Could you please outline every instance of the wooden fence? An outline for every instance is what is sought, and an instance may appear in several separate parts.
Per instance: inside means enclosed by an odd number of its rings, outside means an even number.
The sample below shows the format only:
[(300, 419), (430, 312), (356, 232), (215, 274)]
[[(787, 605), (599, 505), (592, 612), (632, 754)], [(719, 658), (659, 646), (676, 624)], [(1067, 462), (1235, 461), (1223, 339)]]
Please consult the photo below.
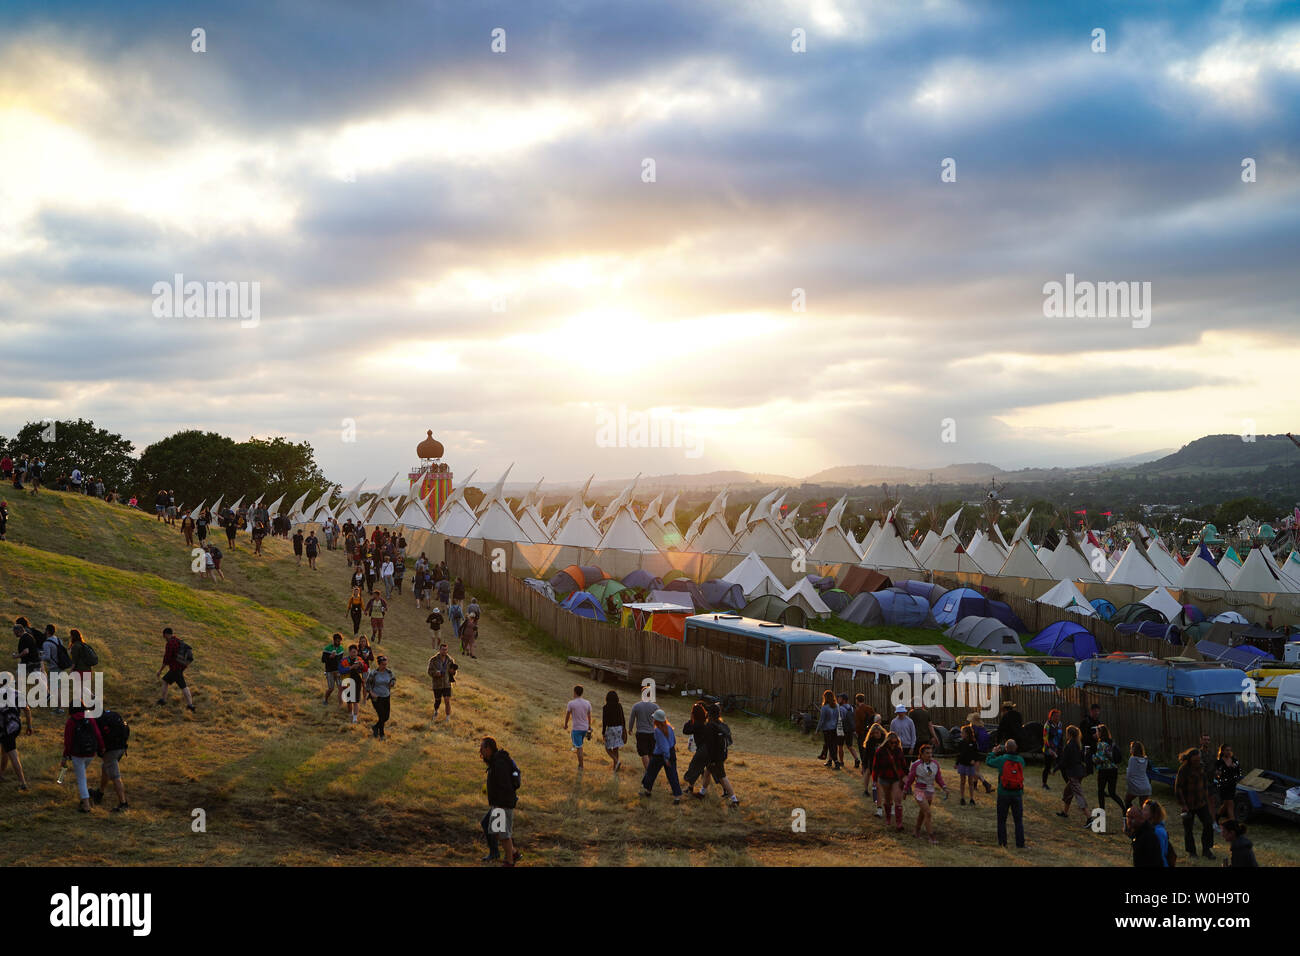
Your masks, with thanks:
[[(899, 701), (893, 684), (839, 676), (833, 681), (805, 672), (793, 672), (727, 657), (650, 632), (618, 627), (572, 614), (507, 572), (494, 571), (488, 558), (448, 541), (445, 545), (445, 559), (451, 574), (463, 578), (468, 593), (487, 596), (511, 609), (578, 656), (623, 660), (686, 669), (689, 687), (720, 697), (735, 696), (746, 700), (746, 709), (783, 717), (818, 704), (826, 688), (853, 696), (860, 692), (877, 711), (889, 715)], [(1102, 705), (1102, 720), (1109, 725), (1124, 754), (1129, 740), (1141, 740), (1156, 763), (1171, 763), (1179, 751), (1197, 744), (1202, 733), (1209, 733), (1214, 746), (1229, 742), (1244, 766), (1265, 768), (1300, 777), (1300, 722), (1267, 714), (1237, 715), (1174, 706), (1132, 697), (1100, 695), (1075, 688), (1047, 692), (1008, 687), (1000, 699), (1012, 699), (1027, 722), (1044, 721), (1051, 708), (1060, 708), (1066, 723), (1077, 723), (1094, 700)], [(1004, 598), (1031, 630), (1040, 629), (1055, 620), (1073, 620), (1088, 628), (1107, 649), (1155, 650), (1136, 641), (1169, 649), (1165, 642), (1118, 634), (1108, 624), (1009, 596)], [(976, 706), (928, 706), (936, 723), (946, 727), (963, 724)]]

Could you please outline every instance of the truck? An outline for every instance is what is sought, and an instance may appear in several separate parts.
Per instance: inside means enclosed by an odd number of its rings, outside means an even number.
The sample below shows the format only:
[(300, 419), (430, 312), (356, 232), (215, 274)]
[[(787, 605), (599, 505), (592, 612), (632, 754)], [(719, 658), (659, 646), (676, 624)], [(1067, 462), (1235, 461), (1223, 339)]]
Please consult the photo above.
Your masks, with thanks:
[(1244, 671), (1212, 662), (1147, 658), (1093, 658), (1078, 662), (1076, 670), (1076, 686), (1099, 694), (1115, 696), (1135, 696), (1154, 701), (1161, 698), (1173, 706), (1212, 709), (1237, 713), (1260, 712), (1264, 709), (1257, 699), (1247, 692), (1253, 685)]

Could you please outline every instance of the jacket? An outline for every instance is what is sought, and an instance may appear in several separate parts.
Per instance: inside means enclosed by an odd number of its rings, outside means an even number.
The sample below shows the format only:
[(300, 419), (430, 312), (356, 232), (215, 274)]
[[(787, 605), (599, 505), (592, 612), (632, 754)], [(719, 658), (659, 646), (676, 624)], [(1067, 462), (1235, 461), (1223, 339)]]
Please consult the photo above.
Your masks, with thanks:
[(513, 761), (506, 750), (500, 748), (487, 760), (487, 798), (490, 806), (511, 809), (515, 808), (518, 800), (516, 787), (519, 776)]
[(1132, 846), (1133, 866), (1137, 868), (1149, 867), (1158, 868), (1166, 866), (1166, 862), (1163, 856), (1160, 841), (1151, 823), (1143, 823), (1132, 836), (1131, 840)]
[(900, 781), (905, 777), (907, 770), (902, 753), (881, 745), (876, 751), (872, 763), (872, 779), (891, 783)]
[(1208, 804), (1204, 764), (1193, 767), (1190, 761), (1186, 761), (1181, 764), (1175, 779), (1175, 793), (1180, 806), (1187, 810), (1194, 811)]
[(1087, 775), (1081, 746), (1075, 740), (1066, 743), (1060, 752), (1060, 771), (1064, 777), (1081, 779)]

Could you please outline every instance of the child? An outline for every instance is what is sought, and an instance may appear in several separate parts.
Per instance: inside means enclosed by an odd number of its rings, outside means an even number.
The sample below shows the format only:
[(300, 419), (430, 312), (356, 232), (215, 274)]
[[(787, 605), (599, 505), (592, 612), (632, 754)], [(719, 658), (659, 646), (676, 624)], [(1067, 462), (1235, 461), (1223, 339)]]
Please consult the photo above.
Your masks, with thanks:
[(967, 722), (961, 729), (961, 740), (958, 745), (956, 768), (959, 775), (959, 789), (962, 807), (967, 805), (966, 790), (970, 791), (970, 805), (974, 807), (978, 781), (977, 770), (977, 762), (979, 758), (979, 750), (973, 726)]

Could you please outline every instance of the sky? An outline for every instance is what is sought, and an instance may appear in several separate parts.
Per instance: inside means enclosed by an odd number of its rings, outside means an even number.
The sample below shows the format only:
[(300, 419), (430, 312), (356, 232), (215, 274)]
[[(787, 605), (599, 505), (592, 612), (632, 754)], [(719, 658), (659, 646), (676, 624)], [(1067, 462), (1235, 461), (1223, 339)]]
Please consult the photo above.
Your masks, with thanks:
[[(1291, 370), (1300, 363), (1296, 286), (1300, 223), (1300, 5), (1280, 3), (1028, 3), (657, 0), (653, 3), (265, 0), (243, 3), (7, 1), (0, 16), (0, 434), (42, 418), (88, 418), (145, 445), (183, 428), (311, 441), (325, 474), (344, 485), (378, 483), (416, 463), (414, 445), (432, 429), (456, 474), (559, 481), (738, 468), (800, 477), (837, 464), (1072, 466), (1177, 446), (1205, 434), (1300, 429)], [(1137, 283), (1129, 312), (1051, 316), (1045, 289), (1071, 275), (1076, 283)], [(175, 275), (190, 283), (239, 283), (251, 310), (241, 316), (168, 314)]]

